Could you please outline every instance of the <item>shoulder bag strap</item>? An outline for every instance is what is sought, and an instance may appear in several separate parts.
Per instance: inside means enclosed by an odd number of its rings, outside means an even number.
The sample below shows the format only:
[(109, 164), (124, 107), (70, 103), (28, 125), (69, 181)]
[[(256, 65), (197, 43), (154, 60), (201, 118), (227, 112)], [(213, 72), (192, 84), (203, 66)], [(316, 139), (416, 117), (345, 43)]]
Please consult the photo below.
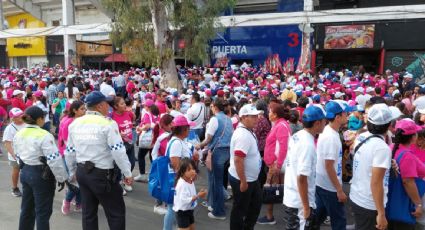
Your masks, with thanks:
[(354, 153), (356, 153), (363, 144), (370, 139), (375, 137), (378, 138), (382, 139), (383, 141), (383, 138), (379, 135), (373, 134), (375, 135), (372, 135), (368, 137), (357, 145), (354, 150)]
[(174, 139), (170, 141), (167, 148), (166, 153), (166, 155), (169, 159), (169, 153), (171, 146), (176, 139)]
[(198, 119), (202, 111), (204, 106), (201, 105), (201, 108), (196, 118), (195, 118), (190, 121), (194, 121)]
[[(226, 129), (227, 127), (227, 123), (229, 123), (225, 121), (224, 127), (222, 132), (221, 135), (217, 141), (211, 149), (211, 151), (213, 151), (217, 145), (221, 140), (224, 135)], [(217, 124), (218, 122), (218, 118), (216, 118), (217, 120)]]

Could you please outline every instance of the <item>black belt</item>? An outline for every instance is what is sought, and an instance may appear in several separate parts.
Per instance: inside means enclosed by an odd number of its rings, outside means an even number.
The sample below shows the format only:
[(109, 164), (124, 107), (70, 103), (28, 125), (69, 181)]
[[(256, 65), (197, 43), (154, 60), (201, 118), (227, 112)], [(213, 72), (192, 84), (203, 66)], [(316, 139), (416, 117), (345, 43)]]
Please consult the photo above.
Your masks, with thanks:
[[(102, 169), (95, 167), (92, 170), (92, 172), (107, 173), (112, 173), (114, 169)], [(77, 166), (83, 168), (85, 168), (85, 163), (77, 163)]]

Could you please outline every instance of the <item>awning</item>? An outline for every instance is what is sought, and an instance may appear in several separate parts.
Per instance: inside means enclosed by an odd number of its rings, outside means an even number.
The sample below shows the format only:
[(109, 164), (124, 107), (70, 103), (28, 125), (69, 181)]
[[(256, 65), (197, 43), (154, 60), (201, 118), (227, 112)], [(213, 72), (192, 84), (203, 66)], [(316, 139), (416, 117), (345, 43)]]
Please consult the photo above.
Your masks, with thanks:
[(124, 54), (120, 53), (115, 53), (110, 55), (103, 60), (106, 62), (128, 62), (127, 58)]

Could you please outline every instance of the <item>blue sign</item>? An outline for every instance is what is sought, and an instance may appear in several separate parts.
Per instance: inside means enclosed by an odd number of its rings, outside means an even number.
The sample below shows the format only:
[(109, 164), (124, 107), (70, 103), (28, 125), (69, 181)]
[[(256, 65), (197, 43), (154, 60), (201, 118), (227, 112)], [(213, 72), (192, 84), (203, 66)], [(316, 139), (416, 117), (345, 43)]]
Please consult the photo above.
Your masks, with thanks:
[(229, 60), (229, 64), (239, 63), (242, 61), (249, 62), (254, 65), (262, 65), (268, 57), (278, 53), (281, 61), (283, 64), (288, 58), (293, 58), (296, 64), (299, 59), (301, 51), (302, 34), (297, 25), (285, 25), (283, 26), (265, 26), (243, 27), (237, 27), (227, 28), (224, 33), (217, 34), (217, 38), (211, 42), (210, 49), (212, 64), (216, 63), (217, 59), (226, 58)]

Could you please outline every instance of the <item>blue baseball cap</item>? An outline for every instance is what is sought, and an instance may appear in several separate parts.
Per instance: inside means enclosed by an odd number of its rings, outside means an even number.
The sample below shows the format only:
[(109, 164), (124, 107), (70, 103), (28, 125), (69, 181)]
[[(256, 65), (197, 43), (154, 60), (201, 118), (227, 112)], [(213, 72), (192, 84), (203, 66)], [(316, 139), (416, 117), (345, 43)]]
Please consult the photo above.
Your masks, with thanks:
[(88, 106), (93, 106), (98, 104), (104, 101), (109, 102), (113, 100), (113, 98), (111, 97), (105, 97), (101, 92), (97, 91), (94, 91), (92, 92), (86, 96), (85, 101), (85, 102), (87, 105)]
[(325, 114), (322, 108), (319, 107), (314, 105), (310, 105), (312, 106), (309, 106), (304, 110), (303, 117), (302, 116), (303, 121), (310, 122), (325, 119)]
[(321, 97), (319, 97), (321, 96), (317, 94), (313, 96), (312, 99), (312, 100), (316, 102), (320, 102)]

